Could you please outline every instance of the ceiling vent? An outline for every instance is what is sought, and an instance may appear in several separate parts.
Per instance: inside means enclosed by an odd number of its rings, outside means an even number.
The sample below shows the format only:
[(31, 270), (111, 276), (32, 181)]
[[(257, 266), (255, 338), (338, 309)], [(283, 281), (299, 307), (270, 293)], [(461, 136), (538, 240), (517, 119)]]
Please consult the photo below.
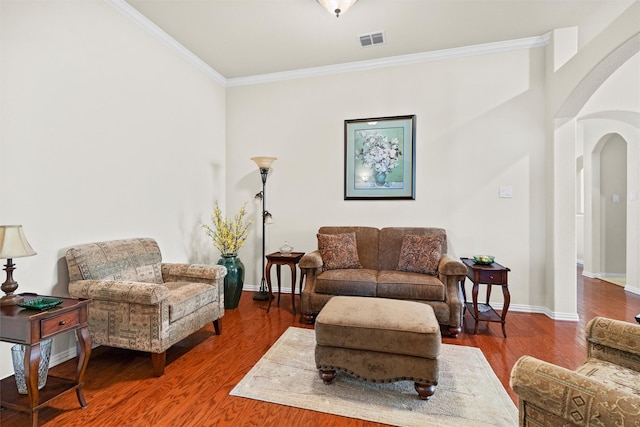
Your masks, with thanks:
[(360, 45), (362, 47), (368, 47), (376, 45), (384, 44), (386, 42), (384, 33), (383, 31), (380, 31), (367, 34), (363, 34), (358, 36)]

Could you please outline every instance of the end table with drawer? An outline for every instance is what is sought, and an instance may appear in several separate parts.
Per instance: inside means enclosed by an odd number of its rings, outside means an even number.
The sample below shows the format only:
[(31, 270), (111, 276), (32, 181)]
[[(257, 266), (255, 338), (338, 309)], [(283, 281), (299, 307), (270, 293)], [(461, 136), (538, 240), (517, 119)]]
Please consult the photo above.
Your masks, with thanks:
[[(465, 258), (460, 258), (467, 268), (467, 273), (466, 277), (470, 279), (473, 284), (472, 291), (472, 303), (467, 302), (464, 281), (461, 282), (461, 286), (464, 300), (464, 309), (469, 311), (475, 320), (474, 334), (478, 334), (478, 325), (480, 321), (493, 322), (497, 322), (501, 323), (504, 338), (507, 338), (505, 327), (507, 314), (510, 303), (510, 293), (508, 287), (508, 273), (510, 269), (495, 262), (488, 264), (476, 264), (473, 259)], [(499, 285), (502, 289), (504, 300), (501, 314), (498, 314), (490, 304), (491, 289), (492, 285)], [(478, 292), (480, 284), (487, 285), (486, 300), (486, 304), (478, 304)]]
[[(15, 376), (11, 376), (2, 380), (0, 384), (0, 406), (23, 412), (30, 413), (32, 427), (38, 426), (38, 411), (52, 400), (64, 393), (75, 390), (79, 402), (82, 408), (87, 407), (83, 392), (83, 379), (92, 348), (92, 340), (88, 330), (87, 309), (90, 300), (58, 297), (45, 297), (61, 299), (62, 303), (52, 309), (41, 311), (23, 308), (16, 305), (0, 307), (0, 341), (25, 345), (24, 368), (27, 395), (18, 394)], [(38, 390), (38, 368), (40, 360), (40, 341), (70, 331), (75, 331), (78, 341), (79, 357), (75, 379), (61, 378), (49, 375), (44, 389)], [(36, 294), (22, 294), (26, 302), (44, 297)]]

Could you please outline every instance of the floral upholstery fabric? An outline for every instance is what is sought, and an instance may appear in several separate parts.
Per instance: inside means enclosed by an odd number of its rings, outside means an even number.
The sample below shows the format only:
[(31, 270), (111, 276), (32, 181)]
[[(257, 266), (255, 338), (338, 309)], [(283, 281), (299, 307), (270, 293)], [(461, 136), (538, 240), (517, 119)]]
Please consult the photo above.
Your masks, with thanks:
[(322, 256), (324, 270), (343, 269), (358, 269), (362, 268), (358, 255), (356, 241), (356, 236), (354, 232), (351, 233), (335, 234), (317, 234), (318, 248)]
[(588, 360), (575, 371), (563, 368), (529, 356), (524, 356), (517, 361), (511, 373), (511, 386), (519, 397), (519, 417), (521, 426), (640, 426), (640, 325), (599, 317), (595, 317), (587, 326)]
[(161, 353), (174, 344), (210, 323), (219, 320), (224, 314), (223, 282), (227, 268), (217, 265), (202, 265), (162, 263), (160, 250), (155, 240), (148, 238), (136, 238), (79, 245), (69, 249), (65, 255), (69, 271), (69, 294), (73, 297), (91, 299), (88, 311), (89, 330), (94, 343), (103, 345), (156, 353)]
[(442, 244), (441, 239), (437, 236), (427, 236), (407, 235), (403, 238), (397, 270), (401, 271), (436, 275), (438, 266), (442, 255)]

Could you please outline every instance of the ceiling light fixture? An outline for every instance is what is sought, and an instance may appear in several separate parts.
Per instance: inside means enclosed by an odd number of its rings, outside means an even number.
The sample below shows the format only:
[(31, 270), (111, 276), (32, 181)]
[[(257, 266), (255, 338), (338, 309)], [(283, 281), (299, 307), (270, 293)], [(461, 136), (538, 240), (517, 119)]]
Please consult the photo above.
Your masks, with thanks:
[(318, 3), (331, 13), (334, 14), (338, 17), (342, 14), (346, 13), (349, 8), (359, 0), (316, 0)]

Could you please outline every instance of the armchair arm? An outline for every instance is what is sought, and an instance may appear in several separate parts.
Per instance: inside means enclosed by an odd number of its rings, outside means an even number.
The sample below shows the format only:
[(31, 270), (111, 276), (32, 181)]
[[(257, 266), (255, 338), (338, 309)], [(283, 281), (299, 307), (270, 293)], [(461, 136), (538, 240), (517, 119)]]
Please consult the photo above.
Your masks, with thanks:
[(593, 425), (604, 426), (637, 425), (640, 421), (640, 413), (638, 409), (639, 398), (629, 393), (609, 387), (590, 378), (561, 367), (537, 359), (530, 356), (523, 356), (517, 361), (512, 370), (510, 380), (511, 387), (519, 396), (521, 425), (529, 425), (523, 417), (528, 417), (533, 413), (544, 418), (546, 413), (556, 420), (552, 424), (560, 424), (558, 418), (568, 425), (589, 426)]
[(216, 279), (223, 279), (227, 273), (226, 267), (219, 265), (189, 264), (183, 263), (162, 263), (161, 266), (163, 281), (168, 282), (182, 281), (206, 283), (212, 284)]
[(87, 298), (97, 300), (105, 300), (119, 302), (135, 303), (149, 305), (158, 305), (162, 301), (168, 298), (169, 294), (169, 290), (166, 286), (159, 284), (128, 281), (96, 280), (78, 280), (69, 283), (69, 293), (72, 297), (79, 298)]
[(586, 328), (587, 350), (588, 357), (592, 357), (607, 361), (640, 372), (640, 325), (602, 317), (595, 317), (588, 323)]

